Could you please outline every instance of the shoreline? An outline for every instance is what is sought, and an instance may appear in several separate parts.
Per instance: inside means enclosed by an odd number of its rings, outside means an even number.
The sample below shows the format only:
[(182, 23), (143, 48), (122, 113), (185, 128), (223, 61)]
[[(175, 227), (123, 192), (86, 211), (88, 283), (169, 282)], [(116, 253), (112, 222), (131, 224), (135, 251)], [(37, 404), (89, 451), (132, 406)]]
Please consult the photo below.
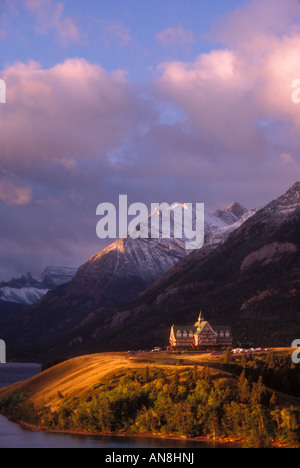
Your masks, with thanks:
[(7, 414), (0, 413), (10, 421), (17, 424), (25, 430), (33, 432), (42, 432), (51, 434), (70, 435), (75, 435), (89, 437), (114, 438), (129, 438), (133, 439), (140, 438), (148, 438), (164, 440), (174, 440), (190, 442), (198, 442), (209, 445), (222, 445), (229, 448), (234, 445), (232, 448), (241, 448), (245, 440), (236, 440), (229, 438), (220, 438), (212, 439), (204, 436), (194, 437), (187, 437), (173, 434), (137, 433), (136, 434), (130, 433), (107, 433), (69, 430), (57, 429), (51, 429), (33, 425), (22, 421), (16, 421), (10, 418)]

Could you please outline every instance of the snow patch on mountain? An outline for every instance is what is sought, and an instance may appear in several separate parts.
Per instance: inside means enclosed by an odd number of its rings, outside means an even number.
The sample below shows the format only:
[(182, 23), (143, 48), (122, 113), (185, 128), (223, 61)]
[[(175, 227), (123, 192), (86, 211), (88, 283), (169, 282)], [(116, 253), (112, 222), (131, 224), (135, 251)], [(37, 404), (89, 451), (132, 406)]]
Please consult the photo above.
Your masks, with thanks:
[(237, 229), (246, 221), (257, 213), (258, 209), (253, 209), (255, 210), (246, 211), (242, 217), (232, 224), (222, 227), (214, 229), (207, 234), (205, 244), (208, 246), (214, 246), (216, 247), (221, 244), (225, 242), (231, 233)]
[(41, 277), (41, 284), (48, 286), (49, 289), (53, 289), (55, 287), (71, 282), (77, 272), (77, 268), (69, 267), (62, 267), (48, 266), (44, 271)]
[(47, 289), (40, 289), (32, 287), (19, 289), (13, 288), (5, 287), (0, 289), (0, 301), (7, 302), (19, 304), (26, 306), (31, 305), (41, 299), (49, 290)]
[(265, 209), (265, 212), (271, 216), (274, 224), (280, 224), (283, 218), (287, 218), (294, 213), (300, 208), (300, 182), (298, 182), (292, 186), (287, 192), (287, 193), (280, 197), (276, 200), (271, 202)]
[(236, 201), (233, 205), (223, 210), (218, 210), (214, 213), (214, 217), (215, 216), (222, 220), (227, 224), (233, 224), (240, 220), (240, 219), (249, 211), (238, 203)]
[[(160, 221), (156, 238), (151, 237), (152, 218), (154, 212), (145, 221), (148, 232), (148, 238), (131, 238), (129, 232), (127, 238), (116, 240), (105, 249), (93, 256), (83, 265), (79, 269), (75, 268), (48, 266), (43, 273), (39, 281), (33, 278), (30, 273), (20, 278), (14, 279), (7, 283), (0, 283), (0, 302), (10, 302), (25, 305), (30, 305), (38, 301), (50, 290), (64, 284), (71, 283), (75, 278), (74, 285), (75, 289), (85, 288), (94, 293), (104, 290), (108, 296), (115, 297), (117, 289), (121, 295), (120, 286), (128, 292), (128, 299), (132, 298), (129, 290), (132, 286), (132, 295), (137, 294), (169, 270), (190, 253), (186, 248), (187, 239), (185, 235), (184, 223), (185, 219), (195, 231), (196, 225), (196, 209), (194, 204), (178, 205), (177, 215), (173, 215), (176, 204), (169, 207), (170, 213), (166, 212), (164, 219), (170, 222), (170, 238), (162, 238), (162, 223), (163, 215), (160, 213)], [(205, 210), (204, 219), (205, 244), (214, 247), (225, 241), (231, 232), (239, 227), (253, 213), (236, 203), (230, 207), (211, 214)], [(174, 237), (174, 233), (182, 232), (181, 238)], [(182, 217), (178, 216), (181, 209)], [(122, 294), (127, 297), (123, 290)]]
[(8, 282), (4, 282), (0, 283), (0, 302), (8, 302), (27, 306), (31, 305), (39, 300), (51, 290), (58, 286), (69, 283), (74, 277), (78, 268), (60, 267), (47, 267), (41, 276), (41, 281), (37, 280), (29, 273), (19, 278), (14, 278)]

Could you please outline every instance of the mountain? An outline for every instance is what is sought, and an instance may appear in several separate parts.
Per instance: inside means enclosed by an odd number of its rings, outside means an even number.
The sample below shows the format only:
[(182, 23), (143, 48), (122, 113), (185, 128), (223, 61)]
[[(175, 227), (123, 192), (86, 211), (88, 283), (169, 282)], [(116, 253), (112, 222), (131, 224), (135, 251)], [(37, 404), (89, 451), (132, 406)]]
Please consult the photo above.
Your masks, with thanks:
[(233, 224), (237, 222), (249, 211), (238, 203), (236, 201), (233, 205), (223, 210), (217, 210), (213, 215), (222, 220), (227, 224)]
[(44, 271), (41, 276), (41, 284), (46, 288), (51, 290), (58, 286), (71, 282), (75, 276), (77, 272), (78, 268), (72, 267), (66, 267), (48, 266)]
[(50, 267), (48, 266), (43, 273), (40, 281), (33, 278), (30, 272), (19, 278), (14, 278), (7, 282), (0, 283), (0, 317), (16, 311), (33, 304), (38, 301), (51, 290), (60, 285), (70, 282), (75, 276), (77, 269), (66, 267)]
[[(119, 239), (103, 250), (89, 259), (79, 270), (73, 281), (67, 288), (68, 292), (73, 298), (87, 296), (95, 307), (115, 306), (128, 301), (136, 297), (141, 293), (158, 278), (171, 269), (191, 252), (186, 249), (186, 238), (174, 239), (151, 239), (150, 235), (151, 215), (147, 221), (149, 238), (145, 239), (128, 237), (124, 239)], [(215, 216), (205, 212), (205, 234), (207, 243), (215, 244), (223, 241), (229, 231), (235, 228), (235, 224), (232, 224), (231, 220), (225, 221)], [(172, 236), (175, 229), (171, 229)]]
[(213, 324), (226, 324), (231, 326), (236, 344), (252, 344), (256, 346), (290, 346), (293, 341), (300, 337), (300, 183), (296, 183), (287, 193), (270, 203), (265, 207), (256, 211), (235, 229), (227, 228), (225, 238), (218, 243), (207, 243), (204, 248), (194, 251), (184, 258), (173, 268), (160, 277), (137, 298), (122, 307), (94, 309), (84, 320), (65, 337), (66, 347), (58, 340), (55, 345), (56, 351), (80, 353), (108, 350), (136, 349), (167, 345), (171, 324), (179, 324), (194, 323), (201, 308), (206, 319)]
[[(92, 257), (79, 268), (74, 278), (70, 283), (60, 286), (49, 292), (39, 301), (12, 318), (0, 322), (0, 327), (5, 330), (4, 337), (11, 346), (11, 352), (21, 349), (24, 355), (23, 345), (28, 349), (28, 353), (34, 354), (37, 349), (42, 349), (46, 356), (56, 352), (56, 342), (63, 339), (99, 308), (108, 308), (117, 307), (137, 297), (161, 276), (178, 264), (181, 260), (190, 254), (185, 247), (186, 238), (178, 239), (134, 239), (128, 237), (116, 241), (100, 252)], [(222, 242), (235, 227), (230, 221), (224, 221), (217, 216), (205, 213), (205, 231), (206, 241), (212, 248)], [(68, 344), (71, 354), (76, 347), (80, 338), (74, 342)], [(108, 310), (108, 320), (112, 314)], [(145, 222), (151, 223), (151, 217)], [(53, 346), (55, 351), (48, 349)]]

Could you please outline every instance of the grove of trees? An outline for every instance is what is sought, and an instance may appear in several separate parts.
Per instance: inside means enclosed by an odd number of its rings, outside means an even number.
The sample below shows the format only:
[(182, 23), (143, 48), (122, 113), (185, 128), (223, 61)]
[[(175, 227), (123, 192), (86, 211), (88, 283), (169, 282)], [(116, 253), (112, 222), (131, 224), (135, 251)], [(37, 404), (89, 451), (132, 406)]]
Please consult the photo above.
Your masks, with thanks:
[(199, 369), (196, 365), (192, 368), (177, 367), (178, 369), (163, 367), (147, 368), (125, 371), (120, 375), (114, 375), (103, 381), (78, 398), (72, 398), (59, 394), (61, 402), (59, 408), (54, 410), (49, 404), (36, 408), (28, 404), (28, 395), (15, 394), (0, 400), (0, 410), (14, 418), (36, 424), (43, 428), (111, 434), (146, 434), (177, 435), (188, 437), (205, 437), (216, 440), (223, 439), (240, 441), (244, 447), (272, 447), (275, 443), (290, 447), (298, 447), (300, 440), (299, 424), (300, 420), (300, 412), (296, 407), (279, 405), (275, 393), (268, 391), (260, 374), (255, 382), (251, 377), (245, 364), (237, 378), (213, 373), (206, 367)]

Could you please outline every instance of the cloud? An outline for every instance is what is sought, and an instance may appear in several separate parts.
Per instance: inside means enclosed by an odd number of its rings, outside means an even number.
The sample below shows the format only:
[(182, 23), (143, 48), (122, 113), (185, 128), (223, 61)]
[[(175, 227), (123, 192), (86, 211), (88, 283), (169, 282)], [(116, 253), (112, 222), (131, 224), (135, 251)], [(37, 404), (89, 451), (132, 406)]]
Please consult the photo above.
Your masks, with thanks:
[(32, 198), (32, 191), (30, 187), (23, 187), (15, 185), (13, 182), (3, 177), (0, 180), (0, 200), (5, 203), (9, 205), (26, 205), (30, 203)]
[(261, 159), (278, 145), (279, 133), (282, 137), (280, 144), (299, 144), (300, 113), (299, 107), (293, 104), (291, 98), (292, 92), (291, 87), (293, 80), (300, 75), (298, 53), (300, 46), (300, 32), (294, 25), (295, 15), (300, 20), (299, 6), (296, 1), (289, 0), (285, 6), (280, 1), (266, 0), (262, 2), (254, 1), (229, 16), (219, 32), (224, 42), (224, 48), (200, 55), (191, 63), (175, 61), (163, 63), (157, 69), (160, 74), (155, 83), (156, 89), (161, 99), (169, 100), (177, 107), (184, 111), (195, 130), (218, 145), (223, 154), (247, 155)]
[(217, 39), (233, 48), (237, 47), (241, 50), (254, 54), (256, 58), (264, 55), (269, 49), (274, 47), (278, 39), (288, 35), (292, 35), (299, 32), (299, 26), (300, 5), (298, 0), (287, 0), (283, 3), (278, 0), (251, 0), (224, 16), (220, 17), (215, 21), (215, 25), (212, 30), (211, 35), (214, 39)]
[(60, 41), (64, 46), (71, 42), (78, 42), (80, 37), (79, 30), (72, 18), (70, 16), (66, 16), (64, 12), (64, 5), (62, 2), (58, 2), (54, 0), (25, 0), (24, 7), (34, 15), (37, 21), (36, 30), (39, 34), (46, 34), (53, 30), (57, 34)]
[(101, 40), (106, 47), (110, 46), (112, 44), (116, 44), (120, 48), (128, 46), (132, 39), (130, 31), (130, 28), (120, 23), (105, 20), (100, 22), (102, 25), (103, 30)]
[[(16, 273), (21, 273), (33, 259), (40, 272), (52, 258), (56, 263), (79, 264), (102, 247), (96, 237), (96, 206), (102, 202), (117, 202), (119, 194), (128, 194), (130, 202), (205, 202), (209, 210), (238, 201), (250, 208), (266, 203), (285, 191), (298, 178), (300, 162), (300, 108), (291, 101), (293, 80), (300, 77), (298, 54), (300, 47), (300, 34), (297, 28), (298, 2), (290, 0), (285, 1), (283, 9), (281, 0), (255, 0), (226, 17), (214, 32), (214, 38), (222, 42), (222, 47), (201, 54), (192, 61), (170, 61), (162, 63), (156, 68), (156, 78), (149, 84), (133, 84), (122, 69), (109, 73), (102, 67), (79, 58), (67, 60), (50, 68), (43, 68), (37, 62), (19, 63), (6, 67), (1, 74), (7, 85), (7, 104), (2, 107), (1, 147), (2, 165), (6, 170), (0, 198), (2, 215), (5, 222), (1, 227), (0, 265), (8, 265), (7, 251), (14, 252), (10, 257)], [(102, 21), (103, 40), (120, 47), (130, 44), (130, 30)], [(189, 44), (190, 39), (176, 31), (160, 37), (166, 46)], [(32, 8), (48, 8), (56, 3), (44, 0), (30, 4)], [(63, 11), (57, 18), (65, 18)]]
[(156, 39), (161, 45), (165, 47), (174, 46), (185, 46), (194, 42), (195, 38), (193, 32), (184, 29), (180, 26), (175, 27), (171, 27), (167, 28), (156, 35)]
[(135, 172), (124, 181), (124, 166), (127, 162), (121, 158), (119, 169), (110, 158), (110, 152), (139, 135), (139, 128), (143, 123), (153, 121), (154, 113), (151, 102), (139, 97), (139, 90), (128, 81), (124, 72), (119, 70), (109, 73), (99, 66), (82, 59), (71, 59), (47, 69), (35, 62), (17, 63), (4, 69), (2, 74), (7, 86), (7, 104), (1, 106), (1, 169), (3, 173), (0, 192), (1, 219), (5, 219), (0, 231), (0, 273), (7, 274), (7, 248), (11, 253), (11, 264), (15, 270), (13, 274), (21, 273), (24, 265), (28, 260), (27, 269), (31, 268), (30, 261), (40, 272), (50, 262), (78, 265), (104, 246), (96, 236), (96, 206), (103, 201), (114, 201), (122, 184), (126, 194), (133, 193)]
[(2, 125), (3, 145), (7, 147), (9, 152), (9, 163), (23, 166), (44, 161), (53, 162), (74, 168), (73, 160), (100, 157), (104, 161), (106, 151), (120, 144), (140, 117), (138, 114), (139, 104), (135, 91), (122, 71), (107, 73), (101, 66), (93, 65), (82, 59), (70, 59), (49, 69), (43, 69), (37, 62), (18, 63), (5, 69), (3, 74), (7, 87), (7, 100)]
[(290, 154), (284, 153), (280, 155), (280, 158), (283, 164), (290, 164), (295, 165), (295, 163), (296, 163), (294, 159)]

